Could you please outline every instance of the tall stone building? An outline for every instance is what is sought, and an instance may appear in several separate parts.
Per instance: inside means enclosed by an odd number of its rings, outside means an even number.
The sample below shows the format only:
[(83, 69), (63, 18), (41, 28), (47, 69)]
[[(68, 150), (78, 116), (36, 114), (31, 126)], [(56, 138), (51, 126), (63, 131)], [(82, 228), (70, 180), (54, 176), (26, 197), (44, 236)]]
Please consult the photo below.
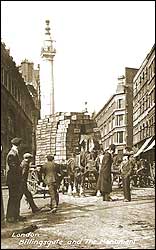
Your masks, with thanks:
[(133, 147), (133, 105), (132, 101), (133, 89), (133, 79), (138, 69), (130, 68), (125, 67), (125, 75), (118, 78), (118, 82), (117, 86), (116, 93), (112, 96), (110, 98), (101, 110), (96, 114), (95, 119), (97, 123), (98, 128), (100, 129), (103, 148), (104, 150), (108, 149), (109, 145), (113, 143), (116, 145), (116, 153), (122, 154), (126, 146), (127, 147)]
[(11, 146), (11, 139), (14, 137), (21, 137), (23, 140), (23, 148), (22, 153), (29, 150), (31, 152), (34, 146), (34, 142), (32, 141), (33, 129), (33, 122), (36, 117), (37, 110), (33, 99), (26, 85), (22, 76), (19, 72), (18, 68), (9, 53), (9, 50), (7, 50), (5, 44), (1, 42), (1, 143), (2, 147), (1, 160), (1, 165), (5, 173), (5, 168), (6, 156)]
[(133, 141), (134, 145), (137, 150), (136, 156), (144, 157), (149, 159), (150, 161), (154, 160), (155, 152), (154, 153), (155, 139), (155, 45), (154, 45), (142, 63), (134, 79), (133, 100), (133, 135), (134, 139)]
[(40, 81), (41, 101), (41, 119), (44, 119), (46, 115), (50, 115), (54, 114), (55, 110), (54, 103), (54, 85), (53, 66), (53, 61), (56, 51), (53, 46), (53, 41), (51, 37), (50, 29), (49, 24), (50, 24), (49, 20), (46, 20), (45, 37), (43, 45), (41, 52), (40, 72)]

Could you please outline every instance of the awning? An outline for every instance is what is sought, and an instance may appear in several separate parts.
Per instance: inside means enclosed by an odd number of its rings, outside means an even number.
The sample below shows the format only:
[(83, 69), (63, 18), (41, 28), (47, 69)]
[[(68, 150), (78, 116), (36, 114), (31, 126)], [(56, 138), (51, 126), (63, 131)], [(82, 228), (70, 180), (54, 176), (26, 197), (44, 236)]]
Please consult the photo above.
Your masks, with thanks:
[(149, 137), (137, 152), (138, 153), (134, 154), (134, 157), (136, 157), (141, 154), (148, 145), (152, 138), (151, 136), (150, 139)]
[(155, 145), (155, 139), (148, 147), (148, 148), (143, 151), (145, 152), (151, 150)]

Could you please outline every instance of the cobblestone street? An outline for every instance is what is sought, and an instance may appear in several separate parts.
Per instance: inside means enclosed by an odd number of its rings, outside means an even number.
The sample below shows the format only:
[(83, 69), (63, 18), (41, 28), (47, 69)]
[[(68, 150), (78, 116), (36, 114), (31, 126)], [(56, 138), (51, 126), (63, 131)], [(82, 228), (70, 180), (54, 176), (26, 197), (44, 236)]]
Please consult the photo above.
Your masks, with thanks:
[[(38, 249), (42, 248), (47, 249), (64, 249), (68, 248), (73, 249), (79, 248), (94, 249), (144, 249), (155, 249), (155, 205), (154, 201), (155, 197), (155, 192), (154, 188), (132, 188), (132, 202), (123, 203), (123, 197), (122, 190), (117, 189), (112, 192), (111, 196), (114, 201), (110, 202), (102, 201), (102, 197), (98, 197), (88, 194), (84, 197), (80, 198), (60, 194), (60, 202), (58, 210), (56, 214), (48, 214), (46, 211), (46, 205), (49, 204), (49, 198), (44, 199), (40, 198), (35, 199), (35, 201), (39, 207), (44, 207), (42, 212), (36, 214), (32, 214), (27, 205), (24, 199), (22, 200), (21, 215), (27, 216), (27, 221), (14, 224), (6, 224), (4, 228), (2, 228), (2, 243), (1, 247), (5, 249), (9, 248), (14, 249), (24, 248), (29, 249)], [(18, 237), (17, 233), (13, 238), (13, 232), (31, 224), (36, 224), (39, 228), (28, 237)], [(7, 190), (3, 190), (4, 207), (6, 211), (7, 195)]]

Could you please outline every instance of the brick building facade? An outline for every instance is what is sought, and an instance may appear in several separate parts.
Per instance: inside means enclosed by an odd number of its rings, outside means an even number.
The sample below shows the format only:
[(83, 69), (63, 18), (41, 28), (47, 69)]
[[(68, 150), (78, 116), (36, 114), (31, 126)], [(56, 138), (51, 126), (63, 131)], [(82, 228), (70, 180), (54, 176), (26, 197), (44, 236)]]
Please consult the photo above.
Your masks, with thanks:
[[(155, 135), (155, 45), (154, 45), (144, 60), (139, 69), (135, 77), (134, 78), (133, 101), (133, 143), (137, 150), (141, 149), (140, 153), (143, 153), (144, 149), (144, 145), (146, 145), (148, 141), (146, 140), (148, 139), (150, 144), (154, 139)], [(148, 153), (150, 154), (150, 150)], [(151, 157), (153, 157), (152, 154)]]
[(125, 75), (118, 78), (118, 83), (116, 92), (108, 101), (95, 117), (96, 121), (101, 133), (103, 149), (106, 150), (112, 143), (116, 145), (116, 153), (122, 154), (126, 146), (131, 147), (133, 146), (133, 105), (132, 101), (133, 89), (133, 79), (138, 69), (129, 68), (125, 68)]

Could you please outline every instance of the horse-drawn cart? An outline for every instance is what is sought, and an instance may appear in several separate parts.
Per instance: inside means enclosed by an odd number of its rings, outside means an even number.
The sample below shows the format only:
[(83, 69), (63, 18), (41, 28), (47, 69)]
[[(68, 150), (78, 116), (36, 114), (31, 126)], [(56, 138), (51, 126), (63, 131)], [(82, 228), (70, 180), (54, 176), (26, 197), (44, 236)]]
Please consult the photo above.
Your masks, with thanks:
[[(67, 171), (67, 164), (57, 164), (56, 162), (55, 166), (56, 166), (57, 177), (58, 191), (63, 193), (64, 194), (68, 193), (70, 184), (71, 183), (73, 188), (76, 182), (78, 184), (78, 188), (79, 190), (82, 185), (83, 187), (84, 192), (91, 191), (95, 191), (96, 189), (97, 177), (98, 173), (91, 169), (82, 173), (80, 169), (79, 168), (79, 173), (75, 172), (74, 173), (73, 178), (70, 178), (72, 174)], [(28, 180), (27, 182), (29, 191), (31, 192), (34, 198), (44, 197), (43, 198), (49, 197), (48, 192), (48, 187), (44, 182), (44, 177), (40, 170), (41, 170), (41, 165), (31, 165), (31, 166), (29, 170)], [(72, 179), (72, 183), (71, 182)]]

